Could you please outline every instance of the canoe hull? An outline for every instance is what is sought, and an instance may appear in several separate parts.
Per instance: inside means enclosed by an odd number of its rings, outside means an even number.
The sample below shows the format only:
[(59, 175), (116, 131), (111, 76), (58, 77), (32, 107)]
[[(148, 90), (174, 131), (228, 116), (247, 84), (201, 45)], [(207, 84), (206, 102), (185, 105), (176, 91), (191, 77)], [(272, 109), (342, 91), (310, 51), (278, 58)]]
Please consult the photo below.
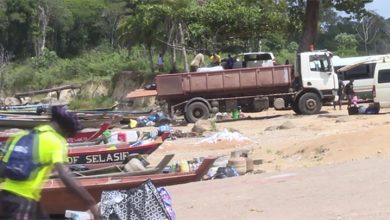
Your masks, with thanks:
[[(187, 183), (201, 180), (215, 161), (215, 157), (205, 159), (196, 171), (197, 172), (164, 174), (158, 174), (138, 176), (117, 177), (106, 178), (80, 179), (79, 182), (82, 186), (86, 188), (96, 201), (99, 202), (103, 191), (112, 190), (124, 190), (136, 187), (150, 178), (155, 186), (166, 186)], [(60, 180), (55, 179), (47, 181), (43, 189), (41, 203), (45, 211), (49, 214), (64, 214), (66, 210), (75, 210), (84, 211), (89, 208), (85, 204), (78, 196), (71, 192), (64, 186)]]

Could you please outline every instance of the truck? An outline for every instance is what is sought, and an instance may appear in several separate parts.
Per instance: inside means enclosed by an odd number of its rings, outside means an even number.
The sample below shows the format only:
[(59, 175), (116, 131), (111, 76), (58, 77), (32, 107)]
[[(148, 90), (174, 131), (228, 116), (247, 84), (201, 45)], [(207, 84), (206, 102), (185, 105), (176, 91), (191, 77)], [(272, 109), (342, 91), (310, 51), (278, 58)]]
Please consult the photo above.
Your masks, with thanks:
[(296, 65), (279, 65), (267, 67), (242, 68), (200, 73), (192, 72), (173, 74), (167, 74), (157, 75), (155, 79), (157, 92), (157, 102), (161, 105), (165, 105), (167, 110), (172, 117), (183, 115), (186, 120), (191, 123), (195, 122), (200, 119), (206, 119), (218, 112), (230, 112), (234, 111), (238, 108), (245, 112), (257, 112), (266, 110), (271, 106), (276, 109), (291, 108), (295, 113), (307, 115), (320, 113), (323, 103), (333, 101), (337, 93), (338, 85), (337, 75), (334, 71), (332, 63), (332, 53), (326, 50), (304, 52), (297, 54)]

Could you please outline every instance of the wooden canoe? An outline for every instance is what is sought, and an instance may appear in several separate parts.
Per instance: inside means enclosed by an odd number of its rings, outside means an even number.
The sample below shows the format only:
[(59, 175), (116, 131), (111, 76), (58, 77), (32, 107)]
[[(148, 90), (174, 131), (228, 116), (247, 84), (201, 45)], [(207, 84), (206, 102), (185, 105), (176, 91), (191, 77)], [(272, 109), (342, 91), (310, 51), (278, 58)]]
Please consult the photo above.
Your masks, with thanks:
[(76, 172), (73, 172), (77, 177), (79, 179), (93, 178), (108, 177), (132, 176), (149, 175), (154, 174), (161, 173), (163, 170), (168, 164), (172, 159), (174, 156), (174, 154), (168, 154), (163, 157), (163, 158), (156, 167), (148, 168), (144, 170), (140, 171), (128, 172), (124, 171), (125, 167), (125, 165), (114, 165), (106, 167), (89, 170)]
[[(39, 116), (28, 116), (24, 115), (24, 116), (20, 115), (14, 116), (4, 115), (4, 113), (0, 119), (0, 128), (13, 128), (30, 129), (37, 126), (42, 124), (46, 124), (50, 123), (51, 118), (49, 115)], [(104, 123), (108, 123), (112, 125), (118, 123), (122, 120), (122, 116), (118, 115), (104, 116), (106, 115), (84, 115), (86, 114), (78, 116), (82, 130), (83, 128), (96, 128), (100, 127), (100, 125)]]
[(68, 154), (69, 164), (80, 164), (85, 165), (87, 168), (92, 169), (112, 165), (121, 164), (126, 159), (127, 155), (135, 153), (142, 154), (150, 154), (156, 150), (163, 142), (162, 138), (160, 137), (155, 140), (149, 143), (137, 146), (132, 146), (126, 143), (117, 144), (101, 145), (82, 147), (69, 148)]
[[(46, 119), (28, 119), (18, 118), (14, 117), (16, 118), (1, 118), (0, 121), (0, 127), (3, 128), (13, 128), (30, 129), (39, 125), (46, 124), (50, 123), (50, 121)], [(95, 128), (99, 127), (102, 123), (112, 123), (112, 118), (103, 118), (101, 119), (81, 120), (80, 121), (81, 127), (82, 129), (87, 128)]]
[[(108, 129), (110, 125), (110, 123), (103, 123), (102, 125), (101, 123), (99, 130), (93, 129), (95, 130), (81, 131), (79, 132), (74, 135), (74, 136), (67, 138), (67, 142), (70, 143), (79, 143), (83, 142), (92, 141), (100, 137), (104, 131)], [(3, 142), (8, 141), (6, 140), (16, 132), (0, 132), (0, 142)]]
[[(204, 160), (195, 172), (181, 173), (157, 174), (137, 176), (108, 177), (104, 177), (87, 179), (80, 179), (79, 182), (81, 186), (85, 187), (98, 203), (99, 202), (103, 191), (112, 190), (124, 190), (136, 187), (148, 179), (152, 179), (151, 180), (155, 186), (163, 186), (187, 183), (201, 180), (204, 175), (208, 172), (208, 170), (213, 164), (216, 159), (215, 157), (209, 157)], [(49, 179), (44, 185), (42, 192), (41, 204), (47, 213), (52, 215), (57, 214), (63, 215), (66, 210), (75, 210), (84, 211), (88, 209), (84, 202), (76, 195), (67, 189), (59, 179)]]

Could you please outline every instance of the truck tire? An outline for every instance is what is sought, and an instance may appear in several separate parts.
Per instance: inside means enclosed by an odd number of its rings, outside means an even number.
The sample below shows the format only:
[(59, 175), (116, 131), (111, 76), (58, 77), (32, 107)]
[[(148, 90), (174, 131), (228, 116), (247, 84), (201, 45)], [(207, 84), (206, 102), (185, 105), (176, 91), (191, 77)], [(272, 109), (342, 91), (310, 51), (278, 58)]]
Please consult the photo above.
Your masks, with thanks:
[(189, 105), (186, 112), (185, 113), (185, 119), (190, 123), (195, 123), (197, 120), (202, 119), (208, 119), (210, 115), (210, 112), (208, 108), (204, 103), (200, 102), (194, 102)]
[(316, 114), (320, 112), (322, 105), (322, 103), (319, 96), (317, 94), (309, 92), (302, 95), (299, 99), (298, 104), (299, 110), (301, 113), (302, 114), (307, 115)]

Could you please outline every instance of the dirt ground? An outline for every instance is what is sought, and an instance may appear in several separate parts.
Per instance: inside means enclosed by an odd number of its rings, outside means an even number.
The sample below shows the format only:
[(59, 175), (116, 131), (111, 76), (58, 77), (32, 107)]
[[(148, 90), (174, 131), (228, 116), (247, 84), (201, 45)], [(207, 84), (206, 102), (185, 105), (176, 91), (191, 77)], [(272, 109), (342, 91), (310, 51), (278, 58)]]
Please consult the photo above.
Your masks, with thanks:
[[(216, 156), (229, 155), (234, 149), (250, 149), (252, 159), (262, 160), (262, 164), (254, 166), (256, 171), (264, 172), (281, 171), (289, 169), (304, 167), (311, 167), (326, 164), (334, 164), (354, 160), (382, 157), (388, 157), (390, 153), (388, 133), (390, 129), (390, 109), (382, 109), (379, 115), (348, 115), (346, 107), (342, 110), (333, 110), (333, 107), (325, 106), (321, 114), (305, 116), (297, 115), (291, 110), (281, 111), (270, 110), (250, 115), (261, 119), (219, 123), (215, 124), (219, 132), (225, 129), (236, 131), (250, 139), (245, 141), (236, 141), (220, 140), (215, 143), (200, 143), (208, 136), (193, 138), (181, 138), (174, 140), (168, 140), (153, 154), (148, 158), (152, 163), (160, 160), (163, 155), (170, 153), (175, 153), (174, 161), (185, 159), (189, 160), (195, 157)], [(172, 127), (183, 131), (190, 131), (193, 124), (180, 127)]]

